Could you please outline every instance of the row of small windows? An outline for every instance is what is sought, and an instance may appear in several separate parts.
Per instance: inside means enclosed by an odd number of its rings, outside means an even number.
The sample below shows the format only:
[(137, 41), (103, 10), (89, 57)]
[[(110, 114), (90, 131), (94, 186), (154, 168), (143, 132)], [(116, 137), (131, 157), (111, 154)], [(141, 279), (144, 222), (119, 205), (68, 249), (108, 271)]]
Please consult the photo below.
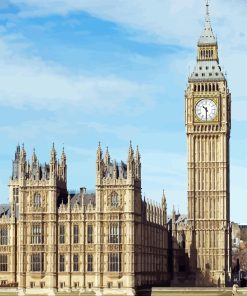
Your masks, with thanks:
[[(60, 272), (64, 272), (66, 271), (65, 256), (64, 254), (60, 254), (59, 257), (59, 270)], [(73, 257), (73, 271), (78, 273), (80, 265), (79, 262), (79, 256), (78, 254), (74, 254)], [(93, 272), (93, 256), (92, 254), (88, 254), (87, 257), (87, 271), (89, 272)]]
[[(114, 244), (122, 243), (121, 242), (121, 226), (119, 222), (115, 222), (117, 223), (110, 223), (109, 228), (109, 232), (108, 239), (109, 243)], [(41, 224), (34, 224), (32, 225), (31, 234), (31, 244), (43, 244), (44, 242), (44, 232), (43, 225)], [(8, 241), (8, 231), (6, 227), (2, 228), (0, 228), (0, 244), (5, 245), (7, 245)], [(79, 241), (79, 225), (74, 223), (73, 228), (73, 243), (78, 245)], [(59, 243), (64, 245), (65, 241), (65, 225), (61, 224), (60, 226), (59, 224)], [(93, 225), (89, 224), (88, 226), (87, 224), (87, 243), (92, 245), (93, 241)]]
[[(116, 222), (118, 223), (110, 223), (109, 228), (109, 234), (108, 239), (109, 243), (114, 244), (115, 244), (121, 243), (121, 228), (120, 223)], [(73, 243), (75, 244), (79, 243), (79, 225), (75, 224), (73, 227)], [(93, 243), (93, 225), (88, 225), (87, 228), (87, 243), (89, 244)], [(60, 233), (59, 240), (60, 244), (66, 243), (65, 242), (65, 229), (64, 225), (60, 225)]]
[[(79, 243), (79, 226), (80, 225), (76, 224), (74, 225), (73, 226), (73, 243), (75, 244)], [(88, 244), (92, 244), (93, 242), (93, 225), (88, 225), (87, 228), (87, 242)], [(60, 225), (60, 236), (59, 240), (60, 244), (66, 243), (65, 242), (65, 227), (64, 225)]]
[[(107, 282), (106, 288), (107, 287), (109, 289), (113, 288), (115, 284), (115, 287), (119, 288), (119, 289), (123, 287), (123, 282), (118, 282), (113, 284), (113, 282)], [(64, 289), (66, 287), (65, 282), (59, 282), (59, 285), (60, 289)], [(76, 289), (80, 287), (80, 283), (78, 282), (73, 282), (73, 287)], [(93, 282), (88, 282), (87, 285), (88, 288), (91, 289), (93, 288)]]
[[(213, 75), (213, 74), (211, 71), (208, 75), (210, 76), (208, 77), (212, 77)], [(207, 75), (205, 73), (201, 73), (201, 76), (204, 77)], [(219, 73), (217, 72), (216, 71), (215, 76), (219, 76)], [(194, 76), (199, 77), (199, 74), (197, 73), (194, 74), (196, 75)]]
[[(109, 228), (109, 232), (108, 239), (109, 243), (114, 244), (122, 243), (121, 242), (121, 228), (120, 223), (116, 222), (117, 223), (110, 223)], [(44, 242), (44, 232), (43, 225), (41, 224), (33, 224), (31, 230), (31, 239), (30, 243), (33, 244), (43, 244)], [(8, 228), (5, 226), (0, 228), (0, 245), (8, 245)], [(73, 243), (78, 245), (79, 241), (79, 226), (80, 225), (77, 224), (73, 225)], [(59, 243), (64, 245), (65, 241), (65, 225), (61, 224), (59, 227)], [(87, 243), (92, 245), (93, 241), (93, 225), (87, 225)]]
[(194, 84), (194, 90), (195, 92), (214, 91), (219, 91), (219, 87), (218, 83), (206, 83), (202, 84), (203, 83), (199, 84)]
[[(111, 272), (121, 272), (122, 270), (122, 262), (121, 253), (109, 253), (108, 256), (108, 271)], [(44, 272), (44, 253), (35, 253), (31, 254), (31, 271), (34, 272)], [(80, 267), (79, 254), (73, 254), (72, 260), (72, 269), (75, 273), (80, 271)], [(7, 255), (0, 255), (0, 271), (7, 271), (8, 269), (8, 259)], [(65, 258), (66, 258), (64, 254), (60, 254), (59, 257), (59, 271), (61, 272), (65, 272), (66, 270), (66, 263)], [(92, 272), (94, 271), (93, 260), (93, 254), (87, 254), (87, 272)]]
[(214, 54), (213, 50), (200, 50), (200, 58), (202, 59), (209, 58), (213, 58), (213, 52)]

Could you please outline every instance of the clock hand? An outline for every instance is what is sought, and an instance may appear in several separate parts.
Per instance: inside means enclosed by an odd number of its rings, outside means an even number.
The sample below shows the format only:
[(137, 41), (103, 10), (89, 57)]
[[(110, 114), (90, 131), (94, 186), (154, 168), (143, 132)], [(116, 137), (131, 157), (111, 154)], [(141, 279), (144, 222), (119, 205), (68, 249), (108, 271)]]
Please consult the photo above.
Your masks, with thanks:
[(207, 118), (208, 108), (204, 106), (202, 107), (205, 109), (206, 113), (206, 120), (207, 122)]

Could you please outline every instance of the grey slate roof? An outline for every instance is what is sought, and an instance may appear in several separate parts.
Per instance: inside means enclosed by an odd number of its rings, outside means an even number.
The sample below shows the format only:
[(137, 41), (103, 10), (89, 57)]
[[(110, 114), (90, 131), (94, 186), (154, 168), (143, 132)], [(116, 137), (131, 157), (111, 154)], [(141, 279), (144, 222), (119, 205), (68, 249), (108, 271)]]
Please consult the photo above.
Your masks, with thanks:
[(225, 79), (225, 77), (217, 61), (198, 61), (190, 77), (191, 80), (196, 80), (200, 81), (201, 80), (205, 81), (206, 80), (215, 81)]
[(81, 194), (79, 193), (77, 193), (73, 195), (71, 195), (71, 201), (70, 199), (71, 205), (71, 206), (75, 206), (73, 205), (77, 204), (81, 206), (82, 206), (82, 203), (86, 206), (90, 204), (95, 205), (95, 193), (93, 192), (91, 193), (87, 193), (83, 195), (83, 199), (81, 198)]
[(205, 23), (203, 31), (199, 39), (198, 43), (199, 45), (210, 44), (216, 44), (217, 42), (217, 41), (213, 33), (213, 31), (211, 25), (209, 13), (209, 6), (208, 1), (206, 7), (206, 12)]
[[(187, 222), (187, 216), (182, 214), (176, 214), (175, 217), (175, 221), (176, 219), (175, 223), (178, 224), (186, 224)], [(172, 215), (168, 215), (167, 221), (168, 225), (170, 223), (172, 223)]]
[(4, 215), (5, 215), (9, 217), (10, 215), (10, 205), (6, 204), (0, 204), (0, 218)]

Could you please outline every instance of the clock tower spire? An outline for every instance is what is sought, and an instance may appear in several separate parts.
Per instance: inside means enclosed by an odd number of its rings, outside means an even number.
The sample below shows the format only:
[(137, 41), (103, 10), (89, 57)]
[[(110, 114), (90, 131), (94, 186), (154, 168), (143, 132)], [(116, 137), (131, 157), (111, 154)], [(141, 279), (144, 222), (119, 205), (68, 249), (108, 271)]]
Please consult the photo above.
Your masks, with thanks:
[(185, 114), (188, 149), (188, 229), (186, 237), (186, 249), (190, 262), (190, 269), (194, 275), (195, 284), (199, 286), (218, 285), (219, 281), (224, 287), (230, 279), (231, 273), (231, 246), (230, 215), (230, 200), (229, 147), (231, 123), (231, 96), (228, 87), (226, 78), (219, 63), (218, 44), (212, 29), (209, 13), (209, 1), (206, 0), (206, 12), (204, 28), (197, 45), (197, 60), (194, 69), (189, 78), (187, 89), (185, 94), (186, 110)]
[(209, 0), (206, 0), (206, 7), (205, 22), (203, 30), (200, 37), (198, 41), (198, 50), (197, 59), (198, 61), (209, 60), (214, 60), (219, 61), (218, 58), (218, 46), (216, 37), (214, 35), (213, 30), (211, 25), (209, 9)]

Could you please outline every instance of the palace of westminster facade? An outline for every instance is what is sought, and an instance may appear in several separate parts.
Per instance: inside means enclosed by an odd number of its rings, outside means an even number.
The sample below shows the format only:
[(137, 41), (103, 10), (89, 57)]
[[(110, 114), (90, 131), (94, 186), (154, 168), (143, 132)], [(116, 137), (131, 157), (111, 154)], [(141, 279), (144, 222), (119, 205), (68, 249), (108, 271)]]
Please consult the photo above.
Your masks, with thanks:
[(189, 79), (185, 95), (186, 109), (185, 114), (188, 149), (188, 216), (177, 222), (175, 210), (168, 220), (166, 200), (164, 193), (159, 205), (142, 199), (141, 186), (141, 163), (138, 149), (134, 152), (130, 143), (128, 154), (127, 163), (112, 161), (107, 149), (104, 155), (99, 144), (96, 155), (96, 184), (95, 193), (87, 193), (84, 187), (77, 193), (69, 194), (67, 187), (67, 165), (64, 150), (59, 160), (53, 145), (49, 164), (40, 165), (34, 151), (30, 162), (27, 161), (24, 147), (17, 146), (9, 187), (10, 191), (10, 206), (0, 206), (0, 286), (15, 286), (20, 295), (39, 293), (53, 295), (58, 291), (94, 291), (97, 295), (108, 294), (119, 294), (134, 295), (137, 288), (149, 286), (166, 286), (179, 284), (201, 286), (224, 286), (231, 282), (231, 242), (229, 176), (229, 145), (231, 122), (231, 98), (226, 79), (220, 68), (218, 54), (218, 44), (211, 27), (207, 3), (205, 26), (198, 43), (197, 62), (194, 70)]

